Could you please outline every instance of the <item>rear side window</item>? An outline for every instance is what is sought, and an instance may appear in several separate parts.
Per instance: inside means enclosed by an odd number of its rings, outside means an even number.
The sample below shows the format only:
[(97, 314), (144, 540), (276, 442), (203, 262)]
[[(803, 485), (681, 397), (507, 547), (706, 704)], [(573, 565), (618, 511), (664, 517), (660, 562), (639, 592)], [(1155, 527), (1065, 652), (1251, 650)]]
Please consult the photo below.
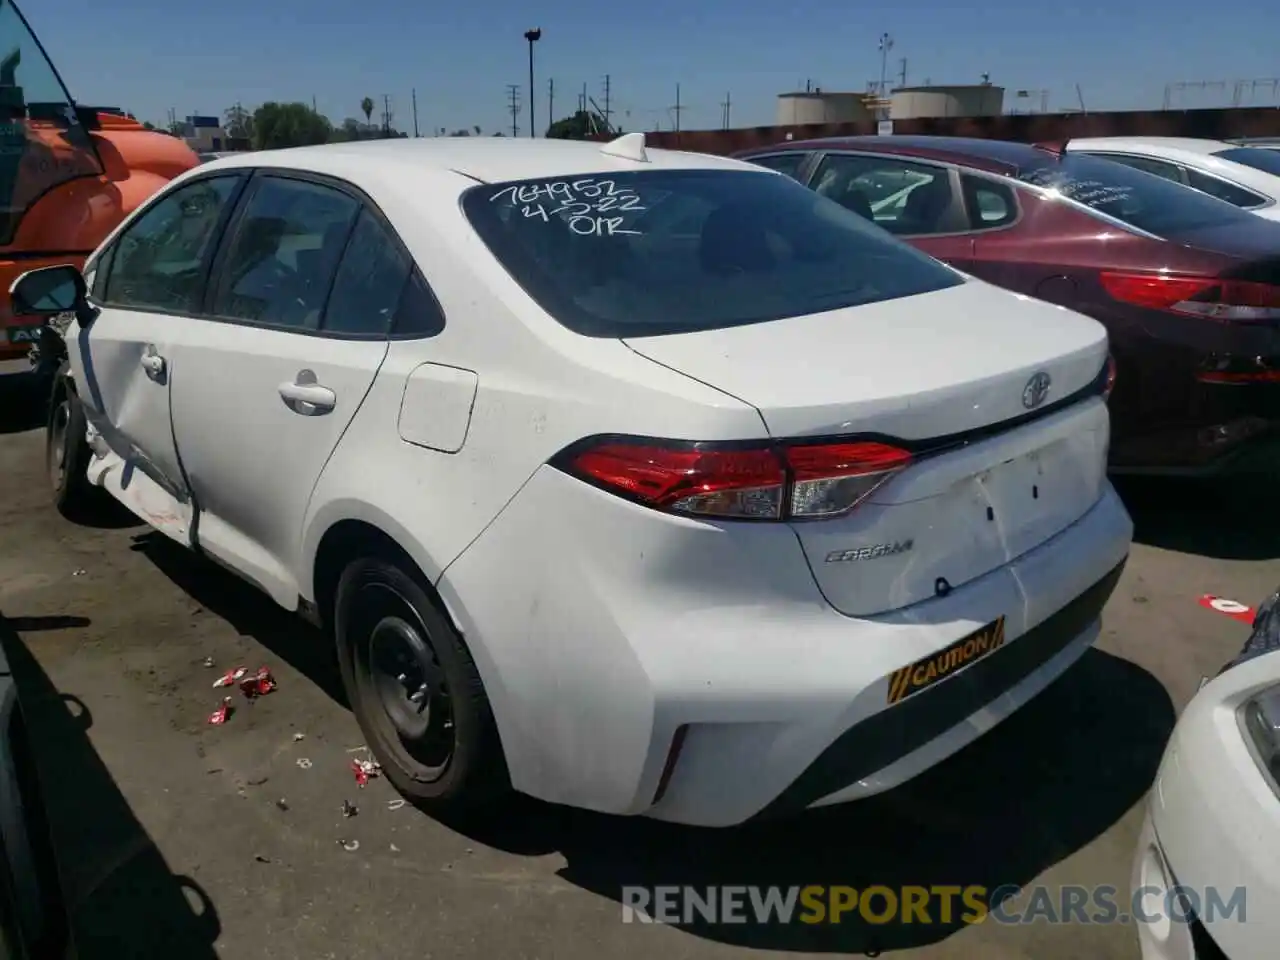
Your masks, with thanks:
[(809, 154), (802, 152), (795, 152), (748, 158), (751, 163), (771, 169), (784, 174), (799, 181), (799, 174), (802, 167)]
[(969, 221), (969, 227), (973, 230), (992, 229), (1009, 225), (1018, 218), (1018, 206), (1012, 189), (1001, 183), (963, 173), (961, 179)]
[(784, 177), (741, 170), (670, 170), (479, 185), (464, 193), (463, 209), (474, 229), (510, 274), (541, 307), (569, 328), (588, 336), (631, 337), (716, 329), (840, 309), (943, 289), (965, 282), (955, 272), (871, 225), (868, 221)]
[(1116, 163), (1081, 154), (1069, 154), (1059, 161), (1024, 170), (1018, 175), (1021, 181), (1046, 189), (1137, 229), (1161, 237), (1204, 228), (1238, 225), (1253, 228), (1256, 222), (1255, 217), (1226, 203), (1180, 184)]
[(346, 193), (314, 182), (267, 176), (260, 179), (240, 216), (224, 260), (218, 287), (209, 311), (214, 315), (269, 326), (318, 330), (321, 314), (360, 204)]
[(894, 158), (846, 154), (831, 154), (825, 158), (812, 179), (811, 186), (815, 191), (892, 233), (911, 236), (956, 232), (965, 229), (946, 168)]
[(1186, 172), (1189, 186), (1241, 208), (1251, 208), (1260, 206), (1266, 203), (1266, 198), (1216, 177), (1188, 168)]
[(1280, 176), (1280, 148), (1272, 147), (1237, 147), (1217, 152), (1214, 155), (1222, 159), (1238, 163), (1273, 175)]
[(338, 268), (324, 316), (323, 330), (354, 335), (386, 335), (413, 264), (397, 238), (367, 209), (360, 216)]
[(1165, 178), (1174, 182), (1182, 183), (1182, 176), (1179, 166), (1171, 162), (1143, 156), (1116, 154), (1092, 154), (1098, 157)]

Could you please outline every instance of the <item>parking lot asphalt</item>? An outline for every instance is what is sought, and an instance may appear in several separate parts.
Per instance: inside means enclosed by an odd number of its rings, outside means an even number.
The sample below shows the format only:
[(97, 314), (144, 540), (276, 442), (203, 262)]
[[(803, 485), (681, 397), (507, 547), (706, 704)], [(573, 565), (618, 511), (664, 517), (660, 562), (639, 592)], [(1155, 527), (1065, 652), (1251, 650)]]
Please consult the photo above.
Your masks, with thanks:
[[(514, 801), (486, 824), (445, 824), (395, 800), (383, 780), (358, 789), (349, 766), (362, 742), (322, 637), (228, 574), (133, 524), (87, 529), (63, 521), (50, 506), (42, 465), (43, 432), (10, 404), (0, 430), (0, 628), (21, 685), (84, 960), (127, 957), (346, 960), (414, 958), (718, 958), (750, 949), (795, 955), (901, 951), (912, 958), (1137, 958), (1136, 936), (1128, 925), (872, 924), (847, 918), (840, 925), (647, 925), (622, 922), (622, 885), (1023, 885), (1110, 884), (1125, 892), (1143, 801), (1173, 721), (1200, 681), (1240, 649), (1246, 627), (1196, 605), (1204, 592), (1257, 603), (1280, 582), (1280, 524), (1263, 494), (1242, 488), (1149, 482), (1121, 488), (1136, 519), (1138, 544), (1105, 616), (1099, 646), (1026, 709), (944, 765), (886, 796), (789, 820), (724, 831), (697, 830)], [(224, 669), (270, 665), (280, 689), (214, 727), (205, 722), (220, 700), (211, 683)], [(344, 800), (359, 812), (344, 818)]]

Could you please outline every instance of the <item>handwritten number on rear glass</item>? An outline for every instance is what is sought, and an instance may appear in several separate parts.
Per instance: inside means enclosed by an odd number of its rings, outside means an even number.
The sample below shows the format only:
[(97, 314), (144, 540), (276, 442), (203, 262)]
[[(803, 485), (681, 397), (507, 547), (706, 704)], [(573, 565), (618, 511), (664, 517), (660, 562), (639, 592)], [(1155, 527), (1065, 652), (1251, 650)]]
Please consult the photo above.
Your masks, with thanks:
[(573, 233), (584, 236), (640, 235), (642, 231), (629, 228), (628, 215), (646, 210), (639, 193), (628, 187), (620, 187), (610, 179), (585, 178), (571, 181), (555, 181), (515, 185), (504, 188), (491, 196), (491, 202), (502, 201), (512, 206), (519, 206), (524, 217), (550, 222), (552, 217), (562, 220)]

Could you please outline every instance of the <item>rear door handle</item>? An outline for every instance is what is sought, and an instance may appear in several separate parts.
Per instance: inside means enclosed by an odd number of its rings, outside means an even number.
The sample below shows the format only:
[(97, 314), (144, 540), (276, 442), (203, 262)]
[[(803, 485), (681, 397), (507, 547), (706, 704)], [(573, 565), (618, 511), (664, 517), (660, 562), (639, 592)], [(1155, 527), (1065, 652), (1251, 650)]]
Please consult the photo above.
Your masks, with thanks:
[(309, 416), (329, 412), (336, 406), (336, 395), (334, 391), (315, 382), (312, 371), (300, 371), (297, 381), (281, 383), (278, 388), (279, 394), (289, 408), (299, 414)]

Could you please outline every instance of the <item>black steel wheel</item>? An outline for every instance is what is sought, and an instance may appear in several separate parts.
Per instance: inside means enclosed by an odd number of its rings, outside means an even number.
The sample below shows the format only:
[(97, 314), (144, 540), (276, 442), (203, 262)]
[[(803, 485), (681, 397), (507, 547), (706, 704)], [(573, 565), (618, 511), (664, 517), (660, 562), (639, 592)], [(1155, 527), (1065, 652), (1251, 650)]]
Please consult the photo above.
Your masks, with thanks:
[(347, 566), (337, 587), (334, 622), (341, 669), (350, 702), (370, 748), (395, 788), (413, 800), (444, 808), (490, 800), (507, 791), (508, 779), (497, 730), (479, 674), (469, 650), (415, 572), (406, 570), (407, 565), (380, 558), (361, 558)]

